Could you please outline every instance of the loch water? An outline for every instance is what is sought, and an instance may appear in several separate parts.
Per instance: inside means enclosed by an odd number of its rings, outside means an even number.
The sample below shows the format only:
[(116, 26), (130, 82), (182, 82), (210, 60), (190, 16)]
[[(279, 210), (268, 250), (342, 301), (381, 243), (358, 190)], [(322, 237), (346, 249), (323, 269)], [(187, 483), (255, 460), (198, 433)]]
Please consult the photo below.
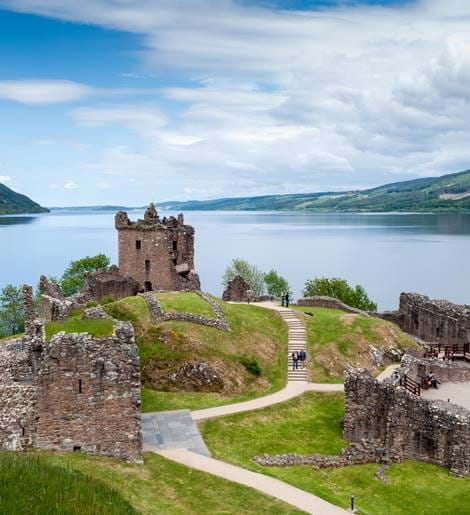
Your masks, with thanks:
[[(296, 296), (300, 295), (305, 280), (317, 276), (342, 277), (354, 284), (362, 284), (381, 309), (397, 308), (400, 291), (411, 291), (424, 293), (434, 298), (445, 298), (458, 303), (470, 303), (470, 215), (460, 214), (315, 214), (292, 212), (185, 212), (185, 221), (196, 228), (196, 264), (204, 290), (218, 295), (222, 292), (221, 277), (227, 264), (235, 257), (241, 257), (267, 271), (274, 268), (289, 280)], [(117, 234), (114, 228), (114, 213), (109, 211), (75, 210), (55, 210), (45, 214), (0, 217), (0, 288), (9, 283), (17, 284), (28, 283), (36, 285), (41, 274), (59, 276), (72, 259), (104, 252), (117, 262)], [(130, 218), (142, 217), (143, 211), (129, 211)], [(175, 213), (165, 212), (167, 216)]]

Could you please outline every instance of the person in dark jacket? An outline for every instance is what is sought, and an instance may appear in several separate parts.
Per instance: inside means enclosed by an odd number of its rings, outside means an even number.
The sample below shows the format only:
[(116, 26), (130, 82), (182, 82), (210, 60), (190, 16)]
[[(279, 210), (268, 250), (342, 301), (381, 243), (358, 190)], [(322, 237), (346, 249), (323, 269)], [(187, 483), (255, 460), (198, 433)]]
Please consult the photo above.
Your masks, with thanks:
[(291, 357), (292, 355), (292, 362), (293, 370), (294, 370), (298, 369), (299, 353), (298, 355), (297, 351), (293, 351)]

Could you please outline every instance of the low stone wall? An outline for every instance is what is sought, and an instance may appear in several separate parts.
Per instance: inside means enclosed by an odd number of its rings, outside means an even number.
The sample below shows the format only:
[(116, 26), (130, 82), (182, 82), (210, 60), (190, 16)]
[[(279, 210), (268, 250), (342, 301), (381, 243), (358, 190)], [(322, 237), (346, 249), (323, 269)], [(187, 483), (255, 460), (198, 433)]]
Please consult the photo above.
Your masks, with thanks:
[(214, 310), (215, 316), (213, 319), (200, 315), (189, 313), (181, 313), (177, 312), (173, 313), (164, 313), (161, 305), (152, 292), (147, 292), (139, 294), (146, 302), (153, 317), (156, 322), (171, 321), (183, 321), (211, 327), (224, 331), (230, 331), (230, 327), (224, 313), (222, 306), (207, 294), (200, 292), (194, 292), (211, 305)]
[(326, 296), (315, 296), (311, 297), (301, 298), (296, 302), (298, 306), (318, 307), (325, 308), (338, 309), (350, 313), (352, 313), (368, 317), (369, 313), (347, 305), (335, 298)]
[(444, 383), (450, 382), (454, 383), (465, 382), (470, 382), (470, 364), (462, 361), (444, 361), (440, 359), (432, 358), (419, 358), (406, 354), (402, 359), (400, 372), (408, 374), (414, 379), (420, 382), (429, 372), (433, 372), (434, 376)]

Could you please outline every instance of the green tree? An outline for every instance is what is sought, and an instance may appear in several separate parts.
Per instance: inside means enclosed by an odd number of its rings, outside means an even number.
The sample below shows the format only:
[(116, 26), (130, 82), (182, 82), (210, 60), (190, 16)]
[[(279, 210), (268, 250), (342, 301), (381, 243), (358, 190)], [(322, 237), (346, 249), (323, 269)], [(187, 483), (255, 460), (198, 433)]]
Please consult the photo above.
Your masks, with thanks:
[(110, 264), (110, 259), (102, 253), (92, 257), (88, 256), (78, 260), (72, 261), (60, 279), (59, 283), (65, 296), (67, 297), (79, 292), (84, 283), (84, 272), (94, 272), (108, 268)]
[(336, 298), (348, 305), (366, 311), (377, 311), (377, 304), (370, 300), (365, 290), (362, 286), (358, 285), (354, 288), (348, 284), (346, 280), (338, 278), (326, 278), (316, 278), (312, 280), (308, 280), (305, 284), (303, 294), (306, 297), (317, 296), (328, 296)]
[(223, 286), (227, 287), (228, 283), (238, 275), (242, 277), (249, 285), (255, 296), (259, 296), (264, 293), (265, 281), (265, 274), (255, 266), (242, 259), (236, 258), (232, 262), (226, 269), (223, 275), (222, 282)]
[(24, 313), (22, 288), (9, 284), (3, 288), (0, 297), (0, 337), (8, 336), (22, 332), (24, 329)]
[(292, 294), (291, 289), (286, 279), (281, 276), (273, 269), (266, 274), (264, 278), (268, 294), (272, 296), (279, 297), (283, 295), (284, 293), (289, 292), (290, 296)]

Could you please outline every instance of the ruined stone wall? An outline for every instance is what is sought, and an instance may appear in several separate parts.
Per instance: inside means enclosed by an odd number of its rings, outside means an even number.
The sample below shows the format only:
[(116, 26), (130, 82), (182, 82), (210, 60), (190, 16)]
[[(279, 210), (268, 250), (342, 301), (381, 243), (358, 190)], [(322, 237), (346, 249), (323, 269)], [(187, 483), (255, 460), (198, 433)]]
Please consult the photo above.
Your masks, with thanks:
[(116, 301), (127, 297), (136, 295), (140, 289), (139, 283), (131, 277), (121, 274), (119, 268), (115, 266), (111, 266), (108, 270), (99, 271), (85, 276), (85, 284), (81, 295), (86, 295), (89, 300), (93, 300), (99, 302), (104, 298), (111, 298)]
[(301, 306), (316, 307), (335, 309), (338, 309), (350, 313), (358, 314), (364, 316), (369, 316), (369, 313), (353, 307), (347, 305), (338, 299), (332, 297), (324, 296), (315, 296), (311, 297), (302, 298), (297, 301), (297, 305)]
[(391, 460), (414, 459), (433, 463), (449, 468), (452, 473), (459, 476), (470, 476), (470, 412), (458, 406), (440, 401), (430, 401), (413, 395), (403, 388), (393, 385), (391, 381), (380, 383), (373, 379), (368, 371), (361, 369), (352, 369), (346, 372), (345, 389), (345, 414), (343, 422), (344, 438), (353, 443), (361, 443), (372, 449), (379, 450)]
[(171, 217), (167, 220), (161, 220), (152, 204), (147, 211), (144, 219), (132, 223), (125, 212), (116, 213), (116, 227), (118, 231), (119, 259), (119, 268), (122, 274), (133, 277), (140, 285), (141, 290), (164, 290), (168, 291), (191, 290), (196, 290), (200, 288), (199, 278), (194, 270), (194, 227), (185, 224), (182, 215), (177, 218)]
[(431, 372), (443, 383), (452, 382), (452, 383), (465, 382), (470, 382), (470, 363), (463, 361), (444, 361), (441, 359), (417, 357), (407, 354), (402, 359), (400, 370), (419, 382)]
[(109, 338), (96, 339), (87, 334), (66, 334), (60, 333), (44, 344), (37, 379), (37, 430), (35, 446), (39, 448), (71, 451), (75, 449), (88, 453), (114, 456), (136, 461), (141, 460), (140, 395), (140, 377), (139, 360), (132, 327), (129, 323), (119, 323), (116, 327), (116, 335)]
[[(28, 319), (24, 340), (15, 340), (0, 347), (0, 449), (17, 450), (35, 448), (68, 451), (78, 450), (82, 452), (118, 457), (137, 462), (142, 460), (142, 442), (140, 418), (140, 369), (139, 358), (132, 325), (127, 322), (116, 322), (113, 335), (108, 338), (94, 338), (88, 334), (72, 334), (58, 333), (50, 341), (46, 341), (43, 321)], [(25, 289), (25, 305), (31, 300), (31, 290)], [(27, 315), (31, 316), (32, 308), (26, 308)]]
[(470, 306), (457, 305), (443, 300), (432, 300), (423, 295), (408, 293), (402, 293), (400, 296), (400, 306), (399, 310), (403, 317), (402, 325), (402, 329), (408, 333), (413, 334), (426, 341), (433, 342), (440, 342), (448, 344), (459, 344), (470, 343)]
[(10, 344), (5, 344), (0, 349), (0, 449), (7, 450), (22, 450), (31, 448), (35, 433), (35, 410), (37, 389), (33, 382), (32, 368), (28, 353), (24, 351), (17, 341)]
[(222, 299), (227, 302), (247, 302), (249, 298), (250, 286), (240, 275), (237, 275), (229, 282), (223, 294)]
[(373, 314), (376, 316), (396, 323), (404, 331), (421, 339), (426, 342), (438, 342), (449, 345), (470, 343), (470, 306), (454, 304), (444, 300), (433, 300), (426, 296), (414, 293), (401, 293), (399, 310)]

